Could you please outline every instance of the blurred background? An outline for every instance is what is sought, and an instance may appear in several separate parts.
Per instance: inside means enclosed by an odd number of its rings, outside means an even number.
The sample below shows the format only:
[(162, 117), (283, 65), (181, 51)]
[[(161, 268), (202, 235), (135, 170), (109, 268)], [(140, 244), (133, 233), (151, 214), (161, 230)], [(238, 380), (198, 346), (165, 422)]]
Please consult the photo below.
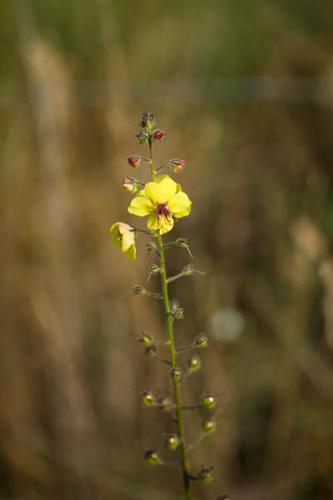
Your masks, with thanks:
[[(138, 263), (130, 265), (110, 243), (108, 228), (116, 220), (132, 220), (126, 211), (129, 198), (120, 185), (123, 176), (133, 174), (126, 162), (128, 154), (146, 154), (135, 138), (141, 113), (151, 109), (168, 137), (155, 149), (158, 162), (184, 156), (188, 165), (178, 178), (193, 201), (192, 217), (178, 222), (174, 237), (189, 237), (196, 264), (207, 275), (175, 282), (173, 293), (185, 308), (186, 320), (177, 324), (177, 340), (182, 346), (204, 330), (212, 347), (203, 353), (203, 369), (186, 383), (185, 401), (192, 404), (204, 390), (223, 393), (217, 415), (218, 432), (193, 451), (193, 466), (214, 465), (215, 483), (207, 488), (194, 484), (195, 498), (214, 499), (223, 492), (239, 500), (324, 500), (333, 498), (333, 165), (333, 3), (329, 0), (182, 0), (155, 1), (149, 0), (3, 0), (0, 4), (0, 150), (1, 289), (0, 294), (0, 498), (32, 500), (178, 499), (181, 486), (176, 469), (149, 468), (142, 460), (143, 449), (161, 447), (161, 434), (173, 428), (166, 416), (140, 408), (139, 392), (150, 387), (158, 394), (168, 394), (169, 384), (166, 368), (144, 357), (136, 338), (142, 330), (163, 339), (163, 322), (158, 303), (131, 294), (133, 283), (145, 283), (147, 266), (155, 259), (145, 250), (145, 237), (140, 238)], [(184, 249), (173, 249), (168, 253), (170, 274), (175, 272), (190, 261)], [(201, 421), (196, 414), (187, 415), (189, 441), (195, 440)]]

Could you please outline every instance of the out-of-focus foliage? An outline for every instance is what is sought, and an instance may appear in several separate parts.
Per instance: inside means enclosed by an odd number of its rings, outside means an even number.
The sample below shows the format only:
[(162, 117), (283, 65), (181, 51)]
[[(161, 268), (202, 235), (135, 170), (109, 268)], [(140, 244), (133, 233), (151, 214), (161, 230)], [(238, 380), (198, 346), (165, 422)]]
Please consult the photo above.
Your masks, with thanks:
[[(215, 463), (216, 484), (196, 491), (197, 498), (213, 498), (227, 490), (233, 498), (248, 500), (325, 500), (333, 496), (333, 356), (333, 185), (333, 94), (332, 90), (333, 10), (331, 1), (289, 0), (132, 1), (126, 0), (13, 0), (0, 3), (0, 218), (1, 222), (0, 361), (0, 497), (36, 499), (176, 498), (177, 492), (169, 492), (175, 470), (157, 470), (153, 479), (142, 460), (142, 450), (163, 443), (156, 415), (139, 407), (139, 392), (149, 387), (160, 393), (168, 391), (168, 381), (161, 367), (144, 358), (135, 338), (141, 329), (161, 338), (163, 330), (157, 305), (131, 294), (131, 284), (144, 282), (149, 257), (142, 238), (138, 267), (121, 260), (110, 244), (108, 230), (111, 221), (123, 219), (129, 196), (120, 190), (121, 178), (128, 174), (126, 155), (140, 151), (134, 136), (141, 111), (153, 109), (168, 137), (158, 148), (158, 159), (185, 156), (188, 166), (179, 177), (193, 201), (192, 218), (179, 222), (179, 235), (189, 237), (196, 262), (208, 275), (173, 285), (175, 295), (185, 307), (186, 318), (176, 333), (186, 341), (205, 330), (213, 347), (204, 352), (203, 377), (193, 375), (186, 394), (190, 404), (206, 389), (223, 393), (216, 434), (194, 453), (195, 465)], [(170, 273), (178, 271), (188, 260), (184, 251), (174, 249), (170, 251)], [(189, 415), (189, 437), (195, 439), (200, 424)]]

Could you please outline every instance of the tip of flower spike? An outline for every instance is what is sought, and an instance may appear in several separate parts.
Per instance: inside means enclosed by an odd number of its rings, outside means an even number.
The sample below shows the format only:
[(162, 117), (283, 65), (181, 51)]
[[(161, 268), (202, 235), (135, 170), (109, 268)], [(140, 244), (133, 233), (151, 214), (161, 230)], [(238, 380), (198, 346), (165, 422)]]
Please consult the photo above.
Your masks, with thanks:
[(141, 118), (140, 125), (141, 127), (149, 132), (151, 132), (156, 122), (155, 118), (152, 112), (147, 111), (145, 112), (144, 112)]

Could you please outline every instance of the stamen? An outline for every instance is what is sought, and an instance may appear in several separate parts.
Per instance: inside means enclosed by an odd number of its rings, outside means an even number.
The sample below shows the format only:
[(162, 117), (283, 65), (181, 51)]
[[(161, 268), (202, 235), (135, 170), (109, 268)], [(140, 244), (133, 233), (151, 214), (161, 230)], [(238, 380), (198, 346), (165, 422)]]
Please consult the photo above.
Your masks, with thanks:
[(165, 216), (166, 218), (170, 217), (171, 214), (168, 208), (167, 207), (167, 203), (160, 203), (162, 204), (158, 204), (156, 210), (158, 216)]

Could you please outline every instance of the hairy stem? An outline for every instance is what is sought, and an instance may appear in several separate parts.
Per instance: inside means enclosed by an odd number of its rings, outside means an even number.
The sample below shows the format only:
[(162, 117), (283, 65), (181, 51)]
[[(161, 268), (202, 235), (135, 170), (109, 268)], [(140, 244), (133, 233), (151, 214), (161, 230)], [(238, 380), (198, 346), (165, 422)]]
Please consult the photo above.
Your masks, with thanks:
[[(184, 419), (183, 418), (181, 406), (181, 399), (180, 382), (177, 377), (172, 376), (172, 382), (174, 394), (178, 436), (180, 443), (181, 465), (184, 489), (184, 498), (187, 500), (191, 500), (190, 487), (190, 480), (188, 470), (188, 464), (187, 449), (185, 441)], [(162, 237), (158, 234), (157, 239), (159, 247), (161, 274), (161, 282), (164, 305), (164, 309), (166, 317), (166, 324), (169, 343), (170, 355), (170, 365), (172, 370), (176, 368), (176, 348), (173, 327), (173, 318), (170, 309), (170, 304), (168, 288), (166, 268), (164, 248)]]

